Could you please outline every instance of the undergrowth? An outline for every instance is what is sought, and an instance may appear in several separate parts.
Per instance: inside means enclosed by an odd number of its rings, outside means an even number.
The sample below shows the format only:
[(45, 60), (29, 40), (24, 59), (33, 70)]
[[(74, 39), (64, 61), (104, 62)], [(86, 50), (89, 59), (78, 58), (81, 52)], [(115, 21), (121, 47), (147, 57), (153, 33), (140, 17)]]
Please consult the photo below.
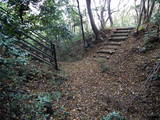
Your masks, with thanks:
[(120, 114), (116, 112), (111, 112), (113, 113), (109, 113), (106, 117), (105, 115), (101, 120), (125, 120)]
[(109, 68), (106, 62), (106, 59), (97, 59), (98, 64), (99, 62), (100, 67), (100, 71), (103, 73), (107, 72), (109, 69)]
[[(59, 74), (53, 74), (53, 72), (45, 72), (39, 68), (38, 70), (36, 66), (32, 66), (29, 62), (28, 58), (29, 58), (27, 53), (23, 51), (19, 48), (15, 46), (17, 39), (8, 36), (1, 33), (0, 34), (0, 50), (1, 54), (0, 59), (0, 77), (1, 75), (0, 82), (0, 118), (3, 120), (46, 120), (51, 118), (58, 119), (65, 119), (68, 114), (63, 107), (58, 104), (58, 103), (61, 98), (62, 94), (57, 84), (59, 85), (62, 84), (65, 79), (64, 76), (60, 76)], [(42, 82), (46, 84), (50, 84), (55, 87), (54, 92), (49, 92), (43, 91), (35, 93), (30, 90), (32, 89), (29, 89), (29, 83), (34, 83), (35, 81)], [(61, 80), (60, 84), (58, 82)]]

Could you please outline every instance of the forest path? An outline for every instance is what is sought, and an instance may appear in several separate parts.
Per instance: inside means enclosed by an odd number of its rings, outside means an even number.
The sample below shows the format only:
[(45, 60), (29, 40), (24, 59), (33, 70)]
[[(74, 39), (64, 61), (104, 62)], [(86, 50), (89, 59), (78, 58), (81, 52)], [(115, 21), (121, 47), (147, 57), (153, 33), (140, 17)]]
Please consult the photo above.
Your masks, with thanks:
[[(117, 57), (121, 59), (123, 53), (123, 49), (129, 49), (130, 45), (127, 43), (130, 41), (125, 41), (124, 45), (122, 45), (122, 53), (112, 54), (112, 55), (108, 61), (108, 59), (99, 57), (95, 59), (94, 57), (93, 57), (95, 53), (87, 57), (82, 60), (74, 62), (70, 62), (64, 63), (62, 65), (64, 70), (67, 74), (68, 76), (68, 80), (65, 84), (65, 90), (63, 91), (69, 91), (68, 97), (63, 101), (64, 106), (66, 107), (70, 114), (70, 120), (99, 120), (103, 116), (109, 113), (109, 112), (120, 111), (123, 113), (125, 108), (124, 103), (128, 101), (128, 97), (132, 94), (131, 90), (133, 86), (134, 82), (130, 81), (131, 75), (128, 75), (127, 73), (120, 75), (118, 70), (120, 70), (120, 66), (117, 66), (119, 65), (111, 62), (113, 61), (117, 62), (118, 60)], [(104, 72), (102, 72), (102, 67), (106, 65), (106, 63), (109, 68), (107, 69), (110, 69), (110, 67), (114, 67), (115, 71), (111, 69), (112, 70), (107, 70)], [(105, 61), (104, 64), (100, 62)], [(125, 77), (130, 80), (127, 81)], [(126, 68), (123, 69), (127, 70)], [(128, 47), (125, 46), (128, 45)]]
[[(129, 37), (128, 39), (122, 41), (122, 44), (118, 48), (114, 54), (110, 55), (109, 59), (105, 57), (93, 57), (98, 52), (94, 52), (100, 49), (99, 48), (89, 55), (82, 60), (74, 62), (66, 62), (62, 64), (64, 70), (68, 75), (68, 80), (65, 84), (64, 91), (68, 91), (68, 94), (62, 103), (70, 114), (69, 120), (98, 120), (109, 113), (114, 111), (119, 112), (129, 120), (140, 120), (142, 116), (141, 112), (137, 112), (140, 107), (137, 104), (134, 100), (135, 105), (133, 107), (131, 102), (133, 98), (139, 91), (140, 85), (141, 87), (140, 81), (143, 81), (147, 75), (146, 71), (139, 69), (139, 66), (143, 66), (148, 62), (148, 58), (155, 56), (152, 52), (146, 55), (136, 53), (135, 50), (138, 46), (142, 44), (133, 37)], [(108, 66), (107, 67), (106, 71), (102, 71), (102, 67)], [(100, 48), (105, 46), (100, 46)], [(109, 48), (105, 47), (107, 49)], [(107, 53), (104, 54), (107, 55)]]
[(65, 71), (68, 75), (69, 79), (66, 83), (73, 96), (72, 98), (68, 100), (66, 105), (69, 110), (71, 114), (71, 119), (74, 120), (72, 119), (80, 120), (85, 118), (86, 119), (91, 120), (96, 118), (97, 119), (101, 117), (105, 114), (113, 111), (113, 109), (117, 110), (121, 109), (121, 106), (118, 101), (119, 101), (118, 98), (114, 97), (114, 96), (119, 94), (119, 92), (121, 89), (121, 85), (119, 81), (115, 81), (115, 76), (113, 75), (110, 76), (106, 74), (104, 74), (100, 71), (99, 64), (95, 61), (90, 59), (90, 58), (86, 58), (81, 61), (71, 63), (64, 65)]

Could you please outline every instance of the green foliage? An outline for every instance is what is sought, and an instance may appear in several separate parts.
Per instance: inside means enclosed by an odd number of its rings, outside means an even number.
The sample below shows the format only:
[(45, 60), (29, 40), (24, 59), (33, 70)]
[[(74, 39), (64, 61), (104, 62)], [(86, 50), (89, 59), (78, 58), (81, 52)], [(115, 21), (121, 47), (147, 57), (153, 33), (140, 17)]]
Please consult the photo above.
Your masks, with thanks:
[(154, 23), (158, 26), (160, 26), (160, 11), (156, 12), (156, 13), (153, 18), (153, 23)]
[(143, 47), (138, 50), (143, 53), (144, 53), (151, 50), (155, 48), (156, 44), (153, 43), (156, 43), (158, 41), (157, 34), (157, 30), (150, 28), (145, 34), (143, 40), (144, 40), (144, 44)]
[(108, 71), (109, 69), (107, 65), (105, 64), (101, 64), (100, 69), (101, 67), (101, 72), (104, 73)]
[(0, 49), (1, 49), (0, 64), (1, 66), (0, 73), (5, 75), (3, 76), (6, 77), (8, 76), (12, 78), (12, 74), (13, 75), (15, 74), (13, 68), (14, 70), (14, 67), (21, 65), (25, 65), (27, 63), (26, 56), (27, 54), (20, 49), (16, 47), (14, 46), (16, 45), (14, 45), (17, 40), (14, 38), (3, 35), (5, 34), (0, 33)]
[(160, 3), (160, 0), (154, 0), (159, 3)]
[[(38, 73), (42, 72), (35, 69), (27, 68), (28, 60), (28, 54), (20, 49), (17, 45), (19, 39), (24, 39), (31, 43), (32, 42), (21, 33), (20, 30), (24, 31), (26, 33), (31, 30), (39, 33), (45, 36), (54, 43), (56, 43), (60, 50), (67, 51), (66, 54), (70, 51), (68, 46), (72, 43), (72, 39), (73, 35), (69, 28), (68, 24), (66, 22), (63, 18), (64, 11), (66, 10), (61, 9), (67, 4), (68, 0), (59, 0), (55, 1), (51, 0), (45, 1), (43, 6), (41, 6), (41, 13), (38, 15), (33, 15), (30, 13), (28, 8), (26, 10), (25, 14), (23, 14), (24, 22), (22, 24), (19, 14), (20, 5), (25, 4), (25, 7), (29, 7), (25, 3), (27, 0), (10, 0), (5, 3), (0, 3), (0, 18), (0, 77), (1, 75), (0, 82), (0, 105), (1, 113), (0, 117), (4, 120), (11, 120), (15, 119), (24, 120), (45, 120), (51, 117), (60, 119), (64, 119), (68, 114), (63, 107), (57, 107), (58, 102), (61, 98), (62, 94), (59, 90), (52, 93), (40, 93), (32, 95), (32, 94), (24, 90), (23, 86), (24, 87), (28, 80), (35, 80)], [(56, 85), (60, 85), (65, 80), (61, 78), (56, 78), (55, 81)], [(36, 7), (36, 3), (40, 0), (30, 0)], [(34, 39), (38, 40), (37, 38)]]
[[(5, 4), (1, 6), (7, 10), (9, 14), (5, 15), (4, 15), (5, 14), (0, 12), (0, 14), (3, 14), (3, 28), (5, 32), (3, 33), (11, 34), (9, 35), (14, 36), (19, 39), (24, 39), (28, 41), (30, 43), (36, 45), (36, 43), (28, 39), (26, 39), (24, 35), (20, 32), (17, 31), (21, 30), (27, 33), (31, 30), (43, 35), (48, 40), (55, 44), (56, 44), (57, 52), (58, 50), (57, 55), (59, 56), (59, 60), (68, 60), (73, 59), (68, 54), (72, 51), (72, 45), (78, 40), (76, 39), (78, 35), (79, 37), (80, 32), (74, 32), (72, 27), (76, 27), (77, 30), (79, 30), (80, 24), (79, 16), (77, 11), (77, 7), (73, 5), (69, 4), (69, 0), (55, 0), (57, 1), (50, 0), (44, 1), (43, 5), (38, 8), (42, 11), (39, 11), (40, 13), (36, 15), (31, 13), (30, 11), (26, 12), (23, 16), (24, 20), (24, 23), (21, 23), (21, 20), (18, 13), (19, 5), (24, 2), (25, 4), (24, 0), (20, 1), (19, 0), (15, 1), (10, 0), (9, 2), (8, 0), (7, 6), (9, 3), (9, 6), (15, 6), (13, 7), (6, 7), (6, 4)], [(34, 1), (32, 0), (29, 2), (31, 3), (36, 7), (37, 0)], [(10, 21), (7, 24), (4, 21)], [(81, 40), (81, 38), (78, 39), (79, 40)], [(33, 37), (34, 39), (34, 36), (30, 36)], [(35, 39), (39, 40), (36, 38), (35, 38)]]
[(73, 42), (74, 35), (71, 30), (70, 27), (71, 23), (77, 21), (79, 17), (76, 13), (74, 8), (68, 4), (68, 0), (60, 0), (56, 1), (50, 0), (46, 0), (48, 1), (45, 1), (43, 6), (41, 6), (41, 12), (38, 16), (39, 22), (39, 30), (43, 32), (44, 34), (48, 39), (49, 40), (56, 44), (57, 49), (58, 53), (57, 51), (58, 56), (60, 56), (60, 60), (68, 58), (67, 57), (66, 55), (70, 53), (71, 49), (71, 46)]
[(56, 101), (58, 102), (60, 100), (62, 93), (59, 91), (55, 91), (57, 92), (54, 92), (53, 96)]
[(152, 25), (148, 25), (147, 31), (144, 36), (144, 46), (145, 50), (143, 51), (147, 51), (155, 47), (153, 45), (154, 42), (158, 42), (160, 38), (159, 39), (160, 35), (159, 37), (160, 22), (160, 12), (158, 9), (152, 18), (150, 24)]
[(104, 73), (108, 71), (109, 69), (109, 68), (106, 62), (106, 59), (98, 59), (97, 61), (100, 65), (100, 69), (102, 73)]
[[(5, 110), (2, 113), (3, 116), (0, 118), (5, 119), (13, 119), (19, 116), (23, 110), (22, 104), (22, 100), (26, 97), (24, 93), (26, 92), (22, 91), (19, 89), (23, 83), (26, 79), (24, 75), (20, 72), (23, 65), (24, 67), (27, 63), (26, 55), (28, 55), (20, 49), (16, 47), (14, 45), (17, 40), (15, 38), (11, 37), (9, 37), (1, 33), (0, 34), (0, 50), (1, 54), (0, 59), (0, 77), (1, 75), (0, 84), (1, 91), (0, 94), (0, 98), (1, 104), (0, 102), (1, 109)], [(7, 115), (11, 114), (10, 115), (10, 116)]]
[(41, 28), (46, 34), (48, 38), (54, 42), (55, 39), (57, 41), (54, 43), (58, 42), (62, 42), (62, 40), (70, 39), (72, 36), (71, 37), (71, 32), (68, 30), (67, 25), (64, 20), (62, 16), (63, 16), (63, 12), (64, 12), (62, 8), (65, 7), (64, 3), (68, 2), (66, 1), (61, 1), (63, 2), (58, 1), (56, 2), (52, 0), (47, 0), (46, 2), (45, 0), (44, 6), (41, 6), (41, 12), (38, 17), (39, 17), (40, 23), (42, 25)]
[[(33, 104), (31, 105), (35, 105), (35, 108), (34, 109), (36, 110), (32, 111), (36, 113), (35, 114), (38, 118), (42, 119), (42, 120), (47, 118), (51, 113), (48, 112), (47, 109), (52, 109), (52, 95), (48, 93), (42, 93), (36, 96), (38, 97), (35, 99), (33, 99)], [(52, 112), (52, 111), (53, 110), (49, 111)]]
[[(14, 7), (19, 8), (21, 4), (22, 5), (23, 3), (24, 6), (22, 7), (26, 7), (24, 9), (29, 8), (29, 3), (35, 4), (39, 2), (39, 0), (3, 0), (6, 1), (9, 7)], [(30, 9), (26, 9), (28, 10)]]
[(121, 116), (120, 115), (120, 114), (116, 112), (111, 112), (113, 113), (109, 113), (106, 117), (104, 117), (100, 120), (126, 120)]
[(9, 37), (1, 33), (0, 34), (0, 50), (1, 54), (0, 59), (0, 77), (1, 75), (0, 84), (0, 109), (3, 110), (0, 115), (1, 119), (6, 120), (18, 119), (22, 120), (45, 120), (51, 117), (51, 116), (55, 118), (65, 118), (65, 116), (69, 114), (67, 113), (66, 113), (64, 108), (59, 107), (57, 108), (58, 105), (56, 103), (60, 100), (61, 96), (61, 92), (57, 91), (52, 94), (50, 93), (41, 93), (33, 95), (24, 90), (23, 91), (23, 87), (28, 80), (28, 76), (30, 80), (32, 76), (36, 76), (38, 74), (43, 74), (38, 71), (34, 69), (28, 68), (28, 70), (26, 66), (27, 64), (27, 53), (16, 47), (15, 46), (17, 39), (13, 38), (14, 37)]
[(73, 21), (74, 25), (75, 26), (80, 26), (80, 23), (79, 14), (77, 10), (77, 7), (72, 5), (68, 5), (67, 8), (68, 18), (70, 18), (69, 21), (71, 24)]
[(152, 38), (153, 40), (157, 35), (157, 30), (147, 30), (149, 31), (145, 34), (144, 39), (144, 44), (146, 45), (150, 43)]
[(34, 109), (35, 109), (34, 111), (37, 119), (38, 118), (43, 120), (51, 118), (49, 117), (64, 119), (68, 114), (63, 107), (57, 107), (57, 104), (54, 104), (53, 99), (57, 99), (56, 100), (60, 99), (61, 95), (62, 94), (58, 91), (56, 92), (52, 93), (54, 94), (48, 93), (42, 93), (37, 95), (37, 99), (33, 99), (33, 105), (35, 105)]
[(145, 29), (145, 26), (141, 25), (140, 27), (139, 25), (138, 31), (145, 31), (146, 27)]

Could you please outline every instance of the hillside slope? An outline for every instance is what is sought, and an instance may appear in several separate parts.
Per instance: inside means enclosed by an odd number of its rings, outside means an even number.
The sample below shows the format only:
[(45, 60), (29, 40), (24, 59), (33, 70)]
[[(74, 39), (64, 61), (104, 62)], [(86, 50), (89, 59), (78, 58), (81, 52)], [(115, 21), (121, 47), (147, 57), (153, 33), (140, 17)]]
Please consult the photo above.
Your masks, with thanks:
[[(95, 51), (91, 53), (87, 57), (80, 61), (73, 62), (69, 62), (61, 63), (65, 71), (68, 75), (69, 80), (65, 83), (65, 87), (63, 91), (67, 91), (67, 95), (63, 99), (61, 102), (62, 105), (67, 108), (67, 111), (70, 112), (70, 117), (67, 119), (76, 120), (86, 119), (89, 120), (96, 119), (96, 120), (101, 118), (109, 113), (114, 111), (119, 112), (128, 120), (159, 120), (159, 108), (160, 103), (159, 92), (158, 93), (159, 88), (155, 87), (155, 85), (148, 82), (145, 87), (143, 85), (149, 74), (152, 70), (154, 65), (157, 58), (160, 54), (160, 48), (158, 44), (156, 48), (145, 53), (141, 53), (139, 48), (141, 48), (143, 44), (143, 40), (138, 38), (130, 37), (128, 40), (124, 41), (115, 54), (112, 55), (109, 60), (105, 59), (93, 58)], [(159, 80), (156, 84), (159, 84)], [(154, 86), (152, 87), (146, 87), (148, 86)], [(149, 89), (153, 87), (155, 89)]]

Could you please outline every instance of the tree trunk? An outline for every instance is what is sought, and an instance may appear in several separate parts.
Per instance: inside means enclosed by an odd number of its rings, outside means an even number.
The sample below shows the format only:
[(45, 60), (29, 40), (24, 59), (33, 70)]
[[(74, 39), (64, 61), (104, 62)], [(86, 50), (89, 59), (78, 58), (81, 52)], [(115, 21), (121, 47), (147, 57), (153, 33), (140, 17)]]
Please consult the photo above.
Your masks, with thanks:
[(140, 18), (139, 21), (137, 29), (137, 33), (138, 31), (138, 29), (141, 24), (144, 24), (149, 22), (152, 16), (153, 11), (155, 6), (155, 0), (141, 0), (141, 5), (140, 3), (141, 9), (141, 13), (140, 11), (139, 18)]
[(96, 8), (96, 4), (95, 0), (93, 0), (96, 10), (96, 13), (100, 22), (101, 26), (101, 29), (105, 29), (105, 25), (104, 14), (106, 6), (107, 0), (100, 1), (104, 4), (101, 6), (100, 13), (99, 15), (98, 11), (99, 9)]
[(97, 42), (95, 43), (99, 42), (100, 38), (99, 40), (99, 31), (95, 23), (92, 12), (91, 7), (91, 0), (86, 0), (87, 7), (88, 13), (90, 20), (91, 26), (96, 38), (95, 42)]
[(101, 24), (103, 30), (104, 28), (105, 30), (106, 22), (105, 24), (104, 14), (106, 6), (107, 0), (105, 0), (104, 3), (104, 5), (101, 10), (101, 18), (102, 26)]
[(147, 19), (149, 16), (150, 4), (150, 0), (148, 0), (147, 3)]
[(140, 5), (142, 6), (142, 7), (140, 11), (138, 24), (137, 26), (137, 30), (136, 30), (138, 34), (138, 30), (142, 22), (143, 13), (144, 9), (143, 5), (143, 1), (142, 0)]
[(155, 0), (153, 0), (151, 6), (149, 13), (149, 17), (148, 15), (149, 19), (153, 16), (152, 15), (155, 5)]
[(147, 13), (146, 4), (146, 0), (143, 0), (143, 24), (145, 24), (147, 19)]
[(84, 45), (84, 49), (87, 45), (88, 46), (85, 40), (85, 36), (83, 24), (83, 19), (80, 9), (79, 0), (77, 0), (77, 6), (79, 13), (81, 25), (81, 30), (83, 38)]
[(135, 24), (136, 22), (138, 25), (139, 17), (138, 19), (139, 15), (139, 12), (137, 8), (137, 4), (135, 0), (135, 4), (134, 2), (135, 6), (136, 18)]
[(143, 4), (143, 23), (148, 23), (149, 22), (153, 12), (153, 10), (155, 6), (155, 0), (142, 0)]
[(110, 26), (113, 27), (113, 21), (112, 17), (111, 13), (112, 15), (111, 10), (111, 0), (108, 0), (108, 15), (110, 22)]

